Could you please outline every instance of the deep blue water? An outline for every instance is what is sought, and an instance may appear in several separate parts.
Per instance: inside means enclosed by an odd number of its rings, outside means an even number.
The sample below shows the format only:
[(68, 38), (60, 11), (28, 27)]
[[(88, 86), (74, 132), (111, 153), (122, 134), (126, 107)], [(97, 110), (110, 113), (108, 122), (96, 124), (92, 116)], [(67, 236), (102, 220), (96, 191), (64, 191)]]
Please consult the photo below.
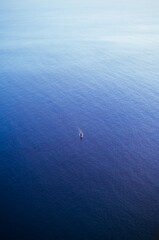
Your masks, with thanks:
[[(7, 240), (21, 239), (30, 240), (150, 240), (159, 226), (159, 13), (159, 4), (155, 1), (111, 1), (73, 1), (29, 1), (25, 3), (21, 1), (7, 1), (0, 2), (0, 156), (0, 206), (1, 210), (0, 231), (0, 239)], [(85, 135), (82, 141), (79, 137), (80, 128)]]

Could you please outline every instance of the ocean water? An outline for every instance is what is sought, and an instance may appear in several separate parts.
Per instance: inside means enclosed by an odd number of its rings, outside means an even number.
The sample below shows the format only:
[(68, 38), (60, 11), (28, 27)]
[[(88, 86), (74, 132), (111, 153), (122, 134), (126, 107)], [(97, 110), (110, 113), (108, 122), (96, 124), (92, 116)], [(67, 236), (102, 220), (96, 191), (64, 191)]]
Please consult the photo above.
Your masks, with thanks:
[[(7, 0), (0, 3), (0, 135), (0, 206), (1, 210), (0, 231), (0, 239), (7, 240), (21, 239), (30, 240), (151, 240), (159, 226), (159, 4), (156, 0), (130, 1), (110, 1), (106, 0), (82, 1), (73, 0), (45, 1), (11, 1)], [(82, 129), (85, 138), (79, 139), (79, 133)]]

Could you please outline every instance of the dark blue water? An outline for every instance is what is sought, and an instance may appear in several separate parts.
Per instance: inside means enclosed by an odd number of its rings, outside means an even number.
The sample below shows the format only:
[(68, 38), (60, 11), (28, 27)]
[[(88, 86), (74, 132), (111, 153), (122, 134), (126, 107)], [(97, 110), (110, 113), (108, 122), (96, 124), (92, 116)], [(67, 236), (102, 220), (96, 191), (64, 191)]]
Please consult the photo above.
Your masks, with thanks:
[[(107, 1), (62, 1), (29, 1), (25, 3), (16, 0), (0, 2), (0, 156), (0, 206), (1, 210), (0, 231), (0, 239), (7, 240), (21, 239), (32, 240), (127, 240), (150, 240), (159, 226), (159, 50), (159, 4), (155, 1), (115, 1), (111, 3)], [(79, 139), (79, 133), (82, 129), (85, 138)]]

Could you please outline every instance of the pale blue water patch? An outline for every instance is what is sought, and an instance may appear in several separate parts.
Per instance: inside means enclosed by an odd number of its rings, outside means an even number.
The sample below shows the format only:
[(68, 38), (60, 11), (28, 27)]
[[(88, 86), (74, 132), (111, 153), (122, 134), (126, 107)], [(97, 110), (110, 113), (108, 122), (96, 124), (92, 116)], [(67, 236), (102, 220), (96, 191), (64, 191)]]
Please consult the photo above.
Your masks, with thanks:
[[(159, 57), (159, 18), (158, 13), (159, 7), (157, 2), (141, 1), (139, 5), (138, 1), (114, 1), (110, 3), (103, 1), (82, 2), (72, 1), (65, 2), (61, 0), (58, 3), (54, 1), (36, 1), (24, 3), (17, 1), (1, 3), (0, 31), (2, 36), (0, 40), (0, 113), (0, 139), (1, 153), (0, 186), (1, 195), (0, 202), (2, 207), (1, 234), (2, 239), (98, 239), (139, 239), (147, 240), (151, 239), (159, 225), (159, 196), (158, 157), (159, 133), (158, 129), (159, 115), (159, 72), (158, 67)], [(84, 132), (84, 139), (79, 139), (79, 128)]]

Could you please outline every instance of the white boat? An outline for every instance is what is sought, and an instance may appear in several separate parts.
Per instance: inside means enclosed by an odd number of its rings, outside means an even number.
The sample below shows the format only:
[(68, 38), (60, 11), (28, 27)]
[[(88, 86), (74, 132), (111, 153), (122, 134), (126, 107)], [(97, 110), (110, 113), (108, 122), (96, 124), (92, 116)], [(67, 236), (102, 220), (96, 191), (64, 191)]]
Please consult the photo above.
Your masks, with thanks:
[(82, 140), (83, 137), (83, 133), (81, 131), (79, 135)]

